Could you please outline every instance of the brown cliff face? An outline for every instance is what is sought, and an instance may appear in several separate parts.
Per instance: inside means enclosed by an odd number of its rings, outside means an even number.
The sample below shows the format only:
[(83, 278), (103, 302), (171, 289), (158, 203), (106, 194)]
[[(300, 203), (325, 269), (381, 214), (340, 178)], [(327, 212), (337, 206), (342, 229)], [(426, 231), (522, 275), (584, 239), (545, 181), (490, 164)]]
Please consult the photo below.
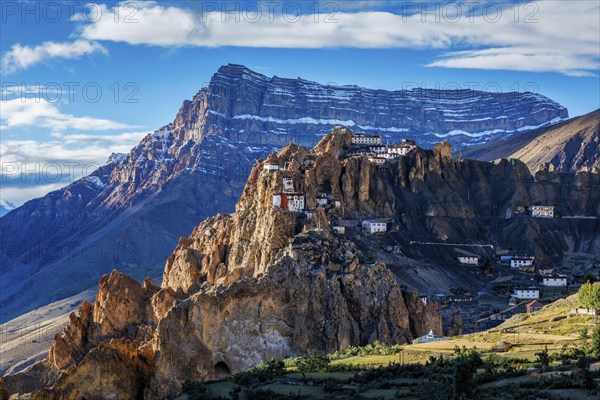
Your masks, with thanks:
[[(568, 242), (595, 252), (600, 246), (596, 221), (546, 221), (510, 216), (531, 203), (552, 201), (564, 212), (585, 215), (600, 215), (597, 175), (585, 173), (563, 176), (545, 170), (532, 177), (526, 165), (516, 160), (493, 163), (453, 159), (450, 145), (443, 144), (430, 151), (417, 148), (410, 155), (378, 167), (364, 156), (345, 157), (350, 148), (350, 133), (339, 131), (328, 135), (311, 151), (292, 144), (254, 165), (234, 214), (212, 216), (196, 227), (190, 237), (181, 240), (166, 264), (160, 289), (148, 282), (143, 285), (115, 272), (102, 280), (96, 305), (85, 304), (53, 346), (44, 369), (65, 371), (48, 391), (59, 397), (77, 393), (84, 380), (101, 381), (87, 375), (92, 367), (107, 374), (106, 397), (119, 385), (119, 365), (132, 366), (134, 373), (123, 377), (138, 396), (150, 399), (178, 394), (184, 381), (210, 379), (250, 367), (263, 358), (295, 356), (312, 350), (331, 351), (350, 345), (363, 345), (375, 340), (398, 344), (431, 331), (442, 335), (441, 317), (435, 304), (424, 305), (415, 295), (403, 293), (395, 275), (382, 263), (368, 263), (365, 256), (378, 244), (356, 231), (341, 236), (329, 229), (341, 219), (389, 218), (391, 230), (386, 236), (414, 258), (426, 258), (408, 240), (446, 237), (450, 243), (486, 235), (491, 229), (484, 224), (494, 220), (493, 237), (484, 238), (517, 249), (536, 246), (537, 251), (552, 255)], [(310, 222), (306, 215), (273, 207), (273, 195), (284, 190), (284, 178), (292, 180), (293, 191), (304, 193), (307, 207), (314, 210)], [(562, 240), (558, 235), (542, 236), (546, 232), (561, 232), (575, 239)], [(323, 195), (328, 197), (328, 205), (316, 207)], [(278, 171), (265, 170), (264, 165), (279, 165)]]
[(131, 278), (113, 270), (110, 276), (106, 275), (100, 280), (99, 292), (94, 305), (84, 302), (77, 315), (73, 312), (70, 316), (70, 323), (62, 333), (56, 336), (48, 357), (48, 361), (52, 367), (61, 370), (77, 364), (88, 354), (89, 350), (106, 340), (115, 337), (127, 338), (142, 343), (150, 338), (153, 332), (144, 328), (154, 324), (154, 313), (150, 300), (159, 289), (148, 278), (143, 285)]
[[(181, 240), (166, 264), (160, 289), (147, 280), (143, 285), (117, 272), (101, 278), (99, 294), (94, 305), (85, 303), (62, 334), (56, 338), (49, 355), (46, 369), (63, 371), (61, 378), (39, 396), (89, 396), (84, 382), (92, 382), (92, 390), (106, 397), (126, 386), (125, 396), (155, 398), (176, 394), (186, 380), (212, 379), (229, 372), (243, 370), (267, 358), (282, 358), (314, 351), (333, 351), (349, 345), (363, 345), (376, 340), (388, 343), (402, 343), (431, 329), (441, 332), (441, 315), (432, 307), (424, 309), (416, 296), (404, 297), (396, 278), (384, 264), (360, 264), (361, 252), (352, 241), (329, 233), (329, 217), (366, 215), (380, 209), (391, 216), (394, 207), (393, 192), (379, 196), (383, 183), (380, 173), (366, 158), (340, 159), (339, 155), (349, 149), (350, 134), (328, 135), (312, 152), (292, 144), (258, 163), (252, 171), (233, 215), (216, 215), (200, 224), (189, 237)], [(326, 193), (342, 202), (338, 208), (316, 208), (311, 222), (303, 215), (272, 207), (272, 197), (283, 190), (282, 177), (293, 178), (294, 191), (305, 192), (308, 206), (316, 205), (317, 194)], [(273, 173), (263, 168), (266, 163), (281, 165), (282, 170)]]
[(88, 399), (114, 399), (119, 400), (142, 399), (146, 382), (150, 379), (152, 368), (152, 358), (148, 359), (146, 354), (138, 348), (135, 343), (125, 339), (111, 339), (93, 348), (89, 352), (78, 365), (67, 370), (54, 384), (51, 388), (46, 388), (36, 392), (30, 397), (31, 400)]
[[(270, 267), (267, 273), (258, 278), (245, 278), (225, 288), (198, 293), (170, 311), (159, 323), (154, 344), (157, 357), (152, 392), (161, 395), (177, 392), (186, 379), (201, 380), (218, 378), (223, 371), (239, 371), (249, 368), (263, 359), (279, 359), (312, 351), (332, 351), (349, 345), (364, 344), (377, 340), (388, 343), (401, 343), (413, 337), (409, 327), (411, 318), (394, 275), (383, 265), (357, 266), (352, 273), (343, 271), (352, 268), (350, 263), (342, 270), (334, 272), (311, 261), (320, 256), (317, 249), (302, 249), (300, 254), (288, 256)], [(327, 241), (323, 236), (317, 240)]]

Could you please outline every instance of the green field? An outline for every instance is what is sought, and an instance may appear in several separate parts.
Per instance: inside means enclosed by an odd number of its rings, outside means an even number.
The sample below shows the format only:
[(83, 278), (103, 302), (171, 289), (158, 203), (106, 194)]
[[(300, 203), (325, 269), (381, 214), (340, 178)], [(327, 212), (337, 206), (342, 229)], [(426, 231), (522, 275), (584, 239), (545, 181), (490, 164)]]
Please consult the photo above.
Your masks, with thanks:
[[(389, 347), (378, 343), (362, 348), (355, 348), (327, 356), (323, 355), (288, 360), (284, 363), (269, 363), (219, 382), (200, 383), (189, 385), (180, 399), (276, 400), (281, 399), (420, 399), (424, 400), (461, 398), (469, 399), (599, 399), (599, 392), (592, 388), (600, 386), (600, 362), (596, 355), (583, 353), (580, 332), (584, 326), (591, 331), (597, 323), (588, 316), (569, 316), (570, 311), (576, 304), (575, 295), (555, 303), (534, 314), (520, 314), (489, 331), (432, 342)], [(540, 352), (548, 355), (547, 365), (541, 365)]]

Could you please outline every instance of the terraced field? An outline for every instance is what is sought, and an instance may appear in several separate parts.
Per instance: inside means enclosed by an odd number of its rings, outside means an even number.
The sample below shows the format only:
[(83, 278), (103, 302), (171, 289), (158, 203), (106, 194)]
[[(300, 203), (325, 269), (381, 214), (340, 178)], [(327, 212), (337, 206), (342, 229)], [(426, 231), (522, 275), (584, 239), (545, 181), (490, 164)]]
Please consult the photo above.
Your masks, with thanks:
[[(293, 360), (287, 360), (280, 373), (248, 372), (236, 375), (224, 381), (190, 385), (181, 399), (236, 399), (241, 400), (316, 399), (453, 399), (460, 395), (467, 399), (599, 399), (599, 392), (593, 386), (600, 387), (600, 361), (590, 356), (582, 358), (580, 332), (582, 328), (592, 329), (596, 323), (591, 316), (572, 315), (571, 311), (577, 304), (576, 295), (556, 302), (533, 314), (518, 314), (493, 330), (432, 342), (406, 345), (393, 348), (393, 354), (389, 354), (390, 348), (375, 346), (359, 349), (361, 354), (345, 357), (343, 351), (329, 357), (331, 362), (319, 372), (299, 372)], [(541, 368), (539, 354), (546, 352), (549, 357), (549, 366)], [(471, 374), (468, 379), (461, 376), (459, 371), (471, 368)]]

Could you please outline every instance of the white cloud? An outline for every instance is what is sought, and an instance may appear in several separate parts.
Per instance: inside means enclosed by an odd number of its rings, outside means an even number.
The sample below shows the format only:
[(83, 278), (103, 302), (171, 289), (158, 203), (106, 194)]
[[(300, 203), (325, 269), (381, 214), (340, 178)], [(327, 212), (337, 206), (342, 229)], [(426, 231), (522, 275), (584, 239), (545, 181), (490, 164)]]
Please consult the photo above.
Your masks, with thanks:
[(18, 43), (13, 45), (2, 57), (2, 67), (4, 73), (11, 73), (20, 70), (26, 69), (36, 64), (53, 58), (72, 59), (78, 59), (85, 55), (90, 55), (96, 53), (100, 53), (107, 54), (107, 50), (99, 43), (81, 39), (71, 42), (55, 42), (49, 41), (35, 47), (23, 46)]
[(3, 187), (2, 201), (7, 201), (16, 207), (20, 206), (27, 201), (36, 198), (41, 197), (50, 192), (61, 188), (65, 186), (65, 183), (50, 183), (46, 184), (42, 184), (33, 186), (19, 186)]
[(545, 53), (532, 53), (527, 49), (500, 48), (471, 51), (450, 52), (444, 55), (443, 59), (431, 63), (426, 66), (433, 67), (460, 68), (483, 69), (502, 70), (506, 69), (523, 71), (544, 72), (551, 71), (570, 76), (594, 76), (593, 71), (598, 71), (600, 65), (597, 61), (584, 57), (575, 58), (570, 55), (555, 51), (549, 51)]
[[(302, 15), (293, 23), (293, 14), (284, 14), (281, 9), (270, 14), (265, 6), (261, 15), (241, 11), (238, 15), (209, 12), (202, 13), (175, 6), (164, 6), (154, 2), (139, 2), (135, 10), (124, 9), (126, 2), (109, 9), (106, 5), (94, 5), (96, 15), (102, 15), (93, 22), (85, 22), (85, 17), (76, 18), (80, 23), (80, 35), (87, 40), (124, 42), (134, 45), (169, 46), (200, 46), (207, 47), (230, 46), (280, 48), (324, 48), (341, 47), (364, 48), (410, 48), (450, 50), (442, 58), (427, 65), (434, 67), (499, 69), (538, 71), (552, 71), (570, 75), (584, 75), (597, 72), (599, 66), (600, 28), (597, 17), (600, 12), (600, 3), (584, 1), (557, 2), (551, 1), (520, 5), (509, 4), (496, 16), (494, 7), (484, 13), (481, 9), (471, 18), (466, 15), (467, 8), (460, 6), (462, 15), (457, 19), (437, 2), (438, 9), (426, 3), (422, 10), (411, 15), (402, 15), (389, 12), (339, 12), (331, 17), (338, 22), (325, 23), (326, 14), (320, 14), (317, 23), (314, 15)], [(133, 21), (126, 22), (124, 15), (130, 15)]]
[[(131, 44), (148, 44), (160, 46), (185, 45), (189, 44), (189, 35), (200, 28), (197, 22), (197, 16), (186, 10), (176, 7), (166, 7), (160, 6), (153, 2), (139, 2), (134, 4), (134, 9), (128, 8), (130, 3), (121, 3), (111, 9), (103, 4), (97, 4), (92, 7), (90, 12), (98, 17), (75, 16), (75, 20), (96, 21), (83, 27), (81, 34), (84, 38), (94, 40), (93, 38), (118, 42), (122, 41)], [(115, 15), (122, 16), (115, 22)]]
[[(12, 100), (0, 103), (1, 111), (2, 130), (13, 128), (32, 127), (48, 128), (52, 130), (51, 136), (55, 139), (48, 141), (24, 140), (1, 140), (0, 145), (0, 178), (2, 182), (2, 197), (18, 205), (27, 200), (64, 186), (72, 181), (88, 174), (107, 161), (108, 156), (112, 153), (128, 153), (148, 132), (124, 132), (116, 134), (94, 134), (88, 132), (129, 128), (127, 124), (107, 120), (88, 117), (78, 117), (61, 112), (56, 105), (44, 100), (26, 99)], [(63, 133), (75, 129), (77, 133)]]
[(60, 140), (45, 142), (30, 140), (10, 140), (2, 141), (0, 152), (3, 164), (8, 163), (47, 163), (61, 161), (72, 161), (84, 163), (95, 163), (99, 165), (104, 164), (111, 153), (128, 153), (148, 132), (126, 132), (121, 134), (109, 135), (77, 134), (60, 136)]
[(77, 117), (70, 114), (66, 114), (61, 112), (56, 105), (44, 99), (23, 98), (1, 102), (0, 107), (2, 111), (0, 118), (3, 129), (32, 126), (51, 129), (53, 131), (60, 131), (68, 129), (89, 130), (104, 130), (125, 129), (133, 127), (123, 123), (108, 120), (89, 117)]
[(58, 189), (77, 179), (87, 175), (100, 166), (105, 164), (109, 156), (113, 153), (128, 153), (148, 132), (125, 132), (120, 134), (110, 135), (79, 134), (55, 135), (59, 139), (48, 142), (43, 142), (32, 140), (8, 140), (0, 142), (0, 177), (2, 188), (2, 198), (17, 205), (34, 197), (42, 196), (50, 191)]

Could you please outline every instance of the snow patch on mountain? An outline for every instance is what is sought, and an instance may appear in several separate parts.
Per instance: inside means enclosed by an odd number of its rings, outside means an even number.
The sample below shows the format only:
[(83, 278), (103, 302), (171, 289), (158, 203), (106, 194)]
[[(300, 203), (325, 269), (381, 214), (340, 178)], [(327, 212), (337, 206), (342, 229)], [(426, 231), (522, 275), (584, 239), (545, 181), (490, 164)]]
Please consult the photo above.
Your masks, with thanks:
[(563, 121), (567, 120), (569, 118), (563, 118), (557, 117), (545, 123), (539, 125), (533, 126), (524, 126), (513, 130), (497, 129), (485, 131), (477, 132), (469, 132), (462, 130), (453, 130), (444, 134), (432, 132), (427, 133), (435, 136), (439, 138), (446, 138), (454, 136), (465, 136), (473, 138), (480, 138), (494, 134), (502, 133), (507, 134), (512, 134), (516, 132), (522, 132), (536, 129)]

